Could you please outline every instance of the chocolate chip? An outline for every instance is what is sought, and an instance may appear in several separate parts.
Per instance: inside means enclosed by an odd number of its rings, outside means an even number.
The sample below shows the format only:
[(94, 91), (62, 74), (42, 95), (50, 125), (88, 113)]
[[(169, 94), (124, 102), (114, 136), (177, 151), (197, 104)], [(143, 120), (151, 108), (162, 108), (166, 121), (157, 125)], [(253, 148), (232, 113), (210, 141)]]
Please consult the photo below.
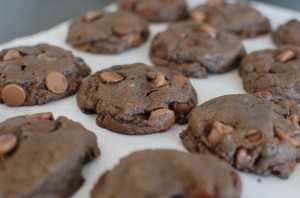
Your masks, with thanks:
[(56, 128), (56, 127), (53, 121), (48, 119), (42, 119), (38, 121), (38, 125), (37, 123), (33, 123), (30, 127), (30, 131), (34, 133), (46, 133), (53, 132)]
[(86, 22), (91, 22), (101, 17), (102, 15), (102, 13), (98, 11), (90, 11), (88, 12), (87, 12), (84, 18)]
[(176, 102), (172, 104), (171, 107), (175, 112), (179, 112), (183, 114), (185, 114), (189, 112), (193, 109), (194, 106), (193, 103), (189, 102), (185, 103), (183, 103)]
[(288, 141), (293, 147), (298, 148), (300, 146), (300, 142), (299, 141), (292, 138), (285, 132), (281, 129), (277, 127), (275, 127), (274, 130), (275, 137), (276, 137), (281, 141)]
[(172, 127), (175, 122), (175, 116), (174, 112), (168, 109), (158, 109), (156, 110), (151, 112), (150, 116), (148, 120), (150, 123), (152, 127), (156, 128), (156, 130), (163, 131), (167, 130)]
[(246, 170), (248, 166), (250, 166), (251, 165), (252, 157), (248, 152), (247, 149), (243, 148), (240, 148), (236, 153), (235, 161), (235, 165), (237, 169), (242, 170)]
[(212, 128), (208, 136), (208, 143), (212, 144), (210, 145), (215, 145), (219, 143), (223, 137), (224, 136), (232, 132), (235, 129), (232, 126), (224, 124), (218, 121), (215, 121), (213, 124)]
[(16, 59), (22, 57), (22, 56), (19, 52), (19, 51), (15, 49), (12, 49), (8, 50), (4, 56), (2, 58), (3, 61), (7, 61)]
[(196, 21), (196, 22), (201, 23), (205, 20), (206, 16), (206, 14), (198, 10), (193, 10), (191, 13), (191, 18)]
[(28, 119), (37, 120), (45, 120), (43, 119), (50, 120), (54, 120), (53, 114), (50, 112), (44, 112), (46, 113), (41, 113), (29, 115), (25, 115), (24, 117)]
[(251, 142), (255, 142), (259, 141), (262, 137), (262, 133), (259, 131), (257, 131), (257, 132), (249, 134), (248, 134), (244, 137)]
[(181, 75), (176, 75), (172, 76), (172, 77), (170, 81), (170, 84), (175, 85), (180, 85), (182, 86), (186, 85), (188, 80), (185, 76)]
[(40, 54), (36, 57), (39, 59), (46, 60), (48, 62), (52, 62), (57, 60), (57, 58), (55, 57), (50, 57), (43, 53), (41, 54)]
[(124, 25), (120, 25), (118, 26), (113, 28), (113, 32), (117, 34), (119, 36), (123, 36), (130, 33), (131, 31), (131, 30), (128, 26)]
[(268, 92), (270, 91), (260, 91), (255, 93), (254, 92), (254, 96), (258, 98), (262, 98), (268, 100), (269, 101), (273, 100), (274, 97), (273, 97), (272, 93)]
[(15, 84), (10, 84), (6, 86), (5, 86), (2, 90), (1, 96), (2, 94), (2, 99), (7, 105), (15, 107), (20, 106), (25, 102), (26, 96), (25, 90), (19, 85)]
[(8, 153), (14, 149), (17, 145), (18, 140), (16, 136), (12, 134), (3, 134), (5, 135), (0, 135), (0, 156), (2, 156)]
[(288, 117), (287, 116), (286, 120), (289, 124), (293, 124), (295, 127), (300, 128), (299, 123), (299, 117), (296, 115), (292, 115)]
[(117, 73), (113, 72), (102, 72), (100, 75), (100, 79), (105, 83), (109, 84), (113, 84), (118, 83), (124, 80), (124, 77)]
[(211, 26), (204, 24), (202, 25), (201, 25), (199, 29), (201, 29), (199, 30), (206, 33), (211, 37), (209, 38), (215, 39), (217, 36), (217, 30)]
[(276, 60), (281, 63), (285, 63), (289, 61), (294, 59), (295, 57), (296, 59), (296, 54), (295, 52), (291, 50), (286, 50), (288, 51), (285, 51), (276, 56)]
[(139, 43), (140, 37), (139, 35), (133, 34), (129, 34), (126, 39), (125, 42), (125, 46), (128, 47), (132, 47), (130, 46), (137, 44), (135, 43)]
[(68, 82), (66, 78), (62, 73), (58, 72), (51, 72), (49, 73), (48, 73), (45, 79), (45, 83), (46, 87), (48, 90), (53, 92), (57, 94), (61, 94), (65, 92), (68, 88)]
[(158, 88), (159, 87), (161, 87), (167, 85), (167, 82), (163, 73), (158, 72), (156, 76), (156, 78), (151, 82), (155, 85), (154, 86)]
[(207, 5), (212, 6), (218, 6), (222, 4), (223, 4), (223, 0), (208, 0), (207, 3)]
[(269, 65), (263, 65), (261, 66), (257, 69), (257, 72), (264, 73), (266, 74), (267, 72), (268, 74), (271, 68)]
[(209, 184), (202, 180), (197, 179), (197, 180), (192, 181), (188, 186), (186, 190), (185, 195), (182, 197), (197, 198), (215, 198), (217, 197), (214, 186)]

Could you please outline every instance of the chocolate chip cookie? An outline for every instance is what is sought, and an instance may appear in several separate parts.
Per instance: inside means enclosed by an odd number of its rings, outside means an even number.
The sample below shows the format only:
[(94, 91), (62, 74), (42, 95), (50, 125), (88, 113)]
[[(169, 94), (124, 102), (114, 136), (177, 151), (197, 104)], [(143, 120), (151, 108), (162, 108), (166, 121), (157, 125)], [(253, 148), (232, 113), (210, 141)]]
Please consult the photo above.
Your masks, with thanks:
[(100, 154), (95, 135), (86, 129), (80, 124), (63, 117), (54, 119), (52, 113), (42, 113), (31, 115), (21, 116), (8, 119), (0, 124), (0, 197), (56, 197), (58, 198), (69, 197), (80, 187), (84, 180), (81, 174), (81, 169), (85, 163), (92, 160)]
[(74, 20), (70, 25), (68, 34), (67, 38), (67, 42), (75, 48), (79, 50), (97, 54), (113, 54), (120, 53), (130, 48), (136, 47), (140, 45), (147, 40), (149, 34), (148, 25), (146, 20), (140, 18), (134, 14), (124, 11), (120, 11), (108, 13), (97, 11), (89, 11), (84, 16)]
[(151, 22), (167, 22), (180, 20), (184, 19), (188, 17), (188, 12), (186, 2), (185, 0), (121, 0), (119, 7), (119, 9), (124, 10), (126, 10), (134, 13), (146, 19)]
[(166, 31), (158, 33), (154, 39), (151, 46), (150, 55), (152, 62), (159, 66), (170, 68), (181, 72), (188, 77), (203, 78), (207, 77), (207, 72), (214, 73), (223, 73), (232, 69), (238, 65), (240, 60), (245, 54), (245, 50), (240, 40), (237, 36), (227, 32), (218, 30), (206, 24), (198, 24), (197, 22), (189, 21), (178, 22), (171, 25)]
[(125, 198), (134, 197), (195, 197), (210, 198), (215, 197), (232, 198), (236, 198), (240, 197), (241, 183), (239, 176), (231, 170), (225, 163), (210, 155), (204, 155), (190, 154), (173, 150), (146, 150), (136, 152), (122, 159), (118, 165), (113, 169), (104, 173), (97, 183), (92, 191), (92, 198), (100, 198), (121, 197)]
[(270, 30), (270, 25), (269, 21), (266, 17), (262, 16), (260, 12), (256, 10), (249, 5), (248, 4), (239, 2), (235, 3), (231, 3), (221, 0), (208, 0), (207, 3), (198, 6), (192, 10), (190, 14), (192, 18), (196, 21), (200, 23), (204, 22), (216, 27), (236, 34), (242, 37), (246, 38), (258, 36), (258, 35), (268, 33)]
[(296, 20), (297, 19), (293, 19), (280, 26), (279, 27), (273, 34), (272, 37), (275, 44), (279, 46), (286, 45), (294, 45), (300, 47), (300, 34), (299, 36), (300, 28), (300, 21)]
[(46, 44), (39, 44), (34, 46), (23, 46), (2, 50), (0, 53), (0, 103), (4, 103), (11, 106), (23, 106), (40, 105), (69, 96), (75, 93), (82, 81), (82, 78), (86, 76), (90, 73), (90, 68), (86, 65), (82, 59), (73, 56), (71, 52), (62, 49), (57, 47)]
[(82, 85), (79, 90), (77, 97), (77, 102), (81, 110), (88, 114), (92, 114), (97, 113), (98, 115), (96, 122), (99, 126), (115, 132), (131, 135), (156, 133), (165, 131), (172, 127), (175, 122), (182, 124), (187, 122), (187, 115), (197, 103), (197, 96), (194, 89), (188, 79), (178, 72), (162, 68), (150, 67), (140, 63), (135, 64), (115, 66), (95, 73), (86, 81)]
[(250, 172), (261, 175), (277, 174), (280, 178), (287, 178), (293, 171), (296, 164), (300, 158), (299, 148), (300, 144), (299, 108), (292, 103), (283, 105), (283, 103), (276, 104), (272, 100), (272, 95), (268, 92), (260, 92), (255, 95), (246, 94), (222, 96), (208, 101), (196, 108), (190, 113), (188, 128), (179, 135), (184, 145), (190, 152), (210, 152), (217, 155), (238, 169), (245, 172)]
[(240, 74), (242, 78), (244, 87), (247, 92), (252, 93), (259, 91), (268, 91), (272, 93), (277, 99), (281, 100), (285, 99), (292, 100), (300, 104), (300, 84), (299, 80), (300, 76), (300, 49), (296, 47), (290, 46), (284, 46), (274, 50), (270, 49), (254, 52), (245, 57), (241, 63), (240, 70)]

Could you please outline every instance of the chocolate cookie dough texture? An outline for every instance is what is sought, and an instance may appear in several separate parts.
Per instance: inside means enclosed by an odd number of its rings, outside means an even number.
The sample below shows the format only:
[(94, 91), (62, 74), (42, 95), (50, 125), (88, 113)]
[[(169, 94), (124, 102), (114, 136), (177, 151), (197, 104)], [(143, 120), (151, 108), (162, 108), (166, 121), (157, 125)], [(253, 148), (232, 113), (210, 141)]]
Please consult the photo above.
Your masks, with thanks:
[(136, 152), (122, 159), (116, 167), (109, 171), (105, 172), (95, 185), (91, 193), (91, 198), (109, 198), (114, 197), (131, 198), (154, 197), (164, 197), (211, 198), (215, 197), (222, 198), (236, 198), (240, 197), (241, 187), (241, 182), (239, 176), (231, 170), (225, 163), (210, 155), (204, 155), (192, 154), (171, 150), (145, 150)]
[(185, 0), (121, 0), (119, 7), (120, 10), (124, 10), (135, 13), (141, 17), (142, 17), (150, 22), (167, 22), (176, 21), (184, 19), (188, 17), (188, 12), (186, 2)]
[(75, 93), (82, 81), (83, 77), (87, 76), (90, 72), (89, 68), (82, 59), (73, 56), (71, 52), (62, 49), (57, 47), (46, 44), (40, 44), (33, 46), (25, 46), (2, 50), (0, 53), (0, 102), (14, 107), (19, 106), (25, 106), (40, 105), (69, 96)]
[(283, 100), (287, 99), (295, 102), (299, 104), (300, 102), (300, 89), (299, 91), (300, 84), (299, 80), (300, 76), (300, 50), (298, 47), (290, 46), (284, 46), (274, 50), (272, 49), (263, 50), (254, 52), (245, 57), (241, 63), (240, 69), (240, 73), (243, 83), (245, 90), (249, 93), (253, 93), (259, 91), (268, 91), (272, 93), (278, 100)]
[(231, 32), (240, 36), (243, 38), (248, 38), (255, 37), (262, 34), (268, 33), (270, 30), (270, 25), (269, 20), (265, 17), (258, 11), (249, 5), (245, 3), (238, 2), (234, 3), (221, 0), (209, 0), (204, 4), (200, 5), (194, 8), (190, 13), (191, 18), (200, 23), (206, 23), (219, 29), (225, 30)]
[(240, 39), (236, 35), (220, 30), (218, 30), (211, 26), (206, 24), (202, 24), (192, 21), (187, 21), (183, 22), (178, 22), (171, 25), (169, 27), (166, 31), (158, 33), (153, 40), (150, 51), (150, 58), (155, 65), (172, 69), (177, 70), (184, 74), (185, 76), (197, 78), (203, 78), (207, 77), (207, 72), (212, 73), (224, 73), (238, 66), (241, 58), (245, 55), (245, 50)]
[(260, 175), (266, 175), (275, 174), (282, 178), (288, 178), (293, 171), (297, 162), (299, 161), (300, 154), (299, 150), (300, 142), (299, 108), (290, 103), (284, 103), (274, 104), (272, 96), (269, 92), (259, 92), (254, 95), (247, 94), (222, 96), (208, 101), (194, 109), (190, 114), (188, 126), (180, 135), (184, 145), (190, 152), (207, 152), (215, 154), (236, 168), (241, 171), (254, 173)]
[(120, 53), (130, 48), (133, 48), (139, 46), (147, 40), (149, 33), (147, 21), (129, 12), (121, 11), (107, 13), (100, 11), (89, 11), (84, 16), (74, 20), (70, 25), (68, 34), (67, 38), (67, 42), (75, 48), (79, 50), (97, 54), (115, 54)]
[(84, 180), (81, 173), (83, 165), (97, 157), (100, 153), (97, 143), (97, 138), (93, 133), (84, 128), (81, 124), (71, 121), (65, 117), (61, 117), (54, 119), (52, 113), (43, 113), (31, 115), (21, 116), (8, 119), (0, 124), (0, 198), (15, 197), (31, 197), (35, 198), (42, 197), (55, 197), (59, 198), (70, 197), (82, 184)]
[(300, 47), (300, 34), (299, 36), (300, 28), (300, 21), (299, 21), (295, 19), (291, 19), (286, 23), (280, 26), (279, 27), (273, 34), (272, 37), (274, 42), (277, 46), (288, 45), (294, 45)]
[(187, 122), (187, 115), (193, 107), (197, 105), (197, 96), (195, 91), (188, 79), (178, 72), (162, 68), (150, 67), (140, 63), (135, 64), (116, 66), (97, 72), (91, 76), (88, 80), (83, 83), (79, 90), (77, 97), (77, 102), (80, 108), (84, 113), (91, 114), (98, 114), (96, 121), (99, 126), (120, 133), (131, 135), (141, 134), (139, 135), (161, 132), (165, 131), (172, 127), (174, 123), (183, 124)]

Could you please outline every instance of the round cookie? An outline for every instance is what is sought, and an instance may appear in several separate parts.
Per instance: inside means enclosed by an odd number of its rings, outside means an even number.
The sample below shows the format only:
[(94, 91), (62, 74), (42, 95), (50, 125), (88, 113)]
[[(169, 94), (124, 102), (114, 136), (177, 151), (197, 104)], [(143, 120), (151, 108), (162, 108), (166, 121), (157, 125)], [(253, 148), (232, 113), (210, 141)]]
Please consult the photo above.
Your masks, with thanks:
[(207, 72), (214, 73), (224, 73), (238, 66), (240, 60), (245, 54), (245, 50), (240, 39), (235, 35), (224, 31), (220, 31), (206, 24), (198, 24), (197, 22), (189, 21), (178, 22), (171, 25), (166, 31), (158, 33), (153, 40), (150, 52), (150, 57), (153, 63), (159, 66), (165, 67), (179, 71), (188, 77), (203, 78), (207, 77)]
[(186, 2), (185, 0), (121, 0), (119, 7), (119, 9), (124, 10), (126, 10), (134, 13), (142, 17), (151, 22), (167, 22), (176, 21), (184, 19), (188, 17), (188, 12)]
[(67, 42), (75, 48), (79, 50), (97, 54), (115, 54), (123, 52), (127, 49), (136, 47), (140, 45), (146, 41), (148, 37), (149, 33), (147, 21), (146, 21), (131, 13), (123, 11), (112, 12), (110, 13), (106, 13), (98, 11), (89, 11), (84, 16), (74, 20), (70, 25), (68, 34), (67, 38)]
[(25, 106), (40, 105), (69, 96), (75, 93), (82, 81), (82, 78), (86, 76), (90, 73), (90, 68), (86, 65), (82, 59), (73, 56), (73, 54), (60, 48), (46, 44), (40, 44), (33, 46), (25, 46), (2, 50), (0, 53), (0, 103), (5, 103), (11, 106)]
[(190, 154), (173, 150), (146, 150), (136, 152), (122, 159), (118, 165), (113, 169), (104, 173), (94, 187), (91, 193), (91, 198), (99, 198), (120, 197), (124, 198), (139, 197), (196, 197), (211, 198), (215, 197), (232, 198), (236, 198), (240, 197), (241, 183), (239, 176), (230, 169), (227, 164), (210, 155), (206, 155)]
[(258, 51), (252, 53), (247, 56), (242, 60), (240, 68), (240, 73), (243, 83), (245, 90), (249, 93), (253, 93), (259, 91), (268, 91), (272, 93), (277, 99), (281, 100), (285, 99), (292, 100), (300, 104), (300, 80), (299, 82), (300, 74), (300, 49), (296, 47), (290, 46), (284, 46), (274, 50), (270, 49)]
[(210, 24), (210, 25), (233, 33), (245, 38), (255, 37), (261, 34), (269, 33), (270, 29), (270, 25), (269, 21), (266, 17), (262, 16), (260, 12), (256, 10), (249, 5), (248, 4), (239, 2), (235, 3), (231, 3), (221, 0), (208, 0), (206, 4), (199, 5), (192, 10), (190, 14), (192, 18), (196, 21), (200, 23), (204, 22)]
[(277, 46), (288, 45), (294, 45), (300, 47), (300, 34), (299, 36), (300, 28), (300, 21), (296, 20), (297, 19), (293, 19), (280, 26), (279, 27), (273, 34), (272, 37), (274, 42)]
[(222, 96), (211, 100), (195, 108), (190, 114), (188, 128), (179, 135), (184, 145), (190, 152), (211, 152), (223, 159), (238, 169), (245, 172), (250, 172), (261, 175), (275, 174), (282, 178), (288, 178), (300, 158), (299, 146), (300, 142), (299, 108), (291, 103), (280, 104), (276, 104), (272, 101), (272, 95), (268, 92), (258, 92), (256, 96), (248, 94), (232, 95)]
[(131, 135), (156, 133), (165, 131), (172, 127), (175, 122), (182, 124), (187, 122), (187, 115), (193, 107), (197, 105), (197, 96), (195, 91), (188, 79), (178, 72), (162, 68), (150, 67), (141, 63), (136, 64), (116, 66), (97, 72), (81, 85), (77, 97), (77, 103), (82, 111), (89, 114), (97, 113), (98, 115), (96, 122), (99, 126), (115, 132)]
[(42, 113), (33, 115), (21, 116), (8, 119), (0, 124), (0, 197), (69, 197), (81, 186), (84, 181), (81, 172), (84, 163), (90, 161), (99, 156), (100, 152), (97, 143), (97, 138), (93, 133), (84, 128), (81, 124), (71, 121), (64, 117), (54, 119), (52, 113)]

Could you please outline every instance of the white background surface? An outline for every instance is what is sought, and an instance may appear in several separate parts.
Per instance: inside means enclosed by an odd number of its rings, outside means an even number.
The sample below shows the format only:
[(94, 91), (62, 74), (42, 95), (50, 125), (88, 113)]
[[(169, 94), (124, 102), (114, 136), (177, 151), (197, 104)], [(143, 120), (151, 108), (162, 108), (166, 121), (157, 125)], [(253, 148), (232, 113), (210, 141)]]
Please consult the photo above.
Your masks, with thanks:
[[(118, 163), (120, 158), (125, 156), (134, 151), (152, 148), (168, 148), (185, 151), (180, 140), (178, 135), (186, 126), (174, 125), (168, 132), (157, 134), (142, 136), (128, 136), (114, 133), (99, 127), (95, 124), (95, 115), (85, 115), (79, 109), (76, 102), (76, 97), (72, 96), (61, 100), (52, 102), (43, 106), (23, 107), (12, 108), (0, 103), (0, 122), (10, 117), (20, 115), (52, 111), (55, 117), (62, 115), (79, 122), (97, 135), (99, 146), (101, 150), (101, 156), (94, 161), (86, 165), (83, 170), (83, 174), (86, 180), (84, 184), (73, 197), (76, 198), (82, 198), (89, 197), (90, 192), (98, 178), (102, 175), (104, 171), (110, 169)], [(83, 58), (88, 65), (92, 68), (92, 73), (99, 70), (118, 64), (122, 64), (140, 62), (151, 64), (148, 54), (150, 43), (156, 32), (165, 30), (167, 24), (156, 24), (150, 26), (151, 32), (151, 36), (147, 43), (138, 48), (133, 49), (119, 55), (94, 55), (77, 51), (73, 49), (65, 43), (69, 22), (65, 22), (49, 30), (27, 37), (18, 39), (0, 46), (0, 50), (9, 47), (24, 45), (32, 45), (44, 42), (70, 50), (77, 56)], [(243, 183), (242, 198), (255, 198), (259, 197), (278, 198), (300, 198), (300, 165), (298, 165), (288, 180), (282, 180), (275, 176), (261, 177), (250, 174), (239, 173)], [(210, 99), (221, 95), (239, 93), (246, 93), (243, 89), (241, 80), (236, 70), (220, 75), (211, 75), (206, 79), (190, 79), (196, 90), (200, 104)], [(273, 30), (283, 23), (292, 18), (300, 19), (300, 13), (259, 3), (252, 4), (270, 19)], [(253, 39), (248, 39), (243, 41), (245, 47), (248, 52), (261, 49), (270, 48), (274, 48), (269, 34)], [(191, 8), (203, 1), (191, 0), (187, 0)], [(113, 5), (106, 9), (113, 10), (117, 8)], [(261, 182), (257, 182), (260, 177)]]

